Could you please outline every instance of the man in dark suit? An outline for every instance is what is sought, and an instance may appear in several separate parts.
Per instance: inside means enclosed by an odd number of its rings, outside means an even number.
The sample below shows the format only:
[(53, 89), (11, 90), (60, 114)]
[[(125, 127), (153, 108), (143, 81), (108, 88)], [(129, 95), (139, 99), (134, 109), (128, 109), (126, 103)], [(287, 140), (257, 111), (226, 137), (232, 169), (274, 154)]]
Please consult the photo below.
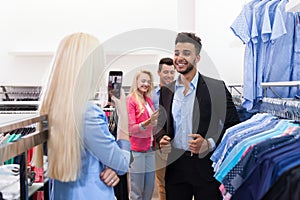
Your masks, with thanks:
[(214, 179), (213, 174), (212, 161), (209, 159), (213, 151), (220, 141), (226, 129), (231, 126), (239, 123), (237, 112), (233, 103), (231, 95), (228, 91), (223, 81), (218, 80), (203, 76), (197, 70), (197, 63), (200, 61), (201, 39), (193, 33), (178, 33), (175, 43), (174, 65), (179, 75), (178, 79), (166, 86), (161, 88), (159, 117), (157, 127), (157, 142), (162, 152), (168, 154), (168, 162), (165, 179), (166, 183), (166, 196), (168, 200), (190, 200), (194, 197), (195, 200), (212, 200), (223, 199), (219, 190), (219, 183)]

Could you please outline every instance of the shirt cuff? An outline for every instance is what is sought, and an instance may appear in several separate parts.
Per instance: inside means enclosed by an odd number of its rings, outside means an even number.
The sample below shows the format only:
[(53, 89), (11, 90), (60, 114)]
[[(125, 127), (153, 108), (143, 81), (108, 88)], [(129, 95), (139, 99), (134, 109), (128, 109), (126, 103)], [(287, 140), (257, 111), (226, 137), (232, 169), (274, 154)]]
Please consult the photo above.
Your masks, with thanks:
[(117, 143), (120, 148), (125, 150), (130, 151), (130, 142), (128, 140), (120, 139), (121, 140), (117, 140)]
[(213, 139), (214, 138), (208, 138), (207, 140), (210, 144), (211, 148), (210, 151), (213, 151), (216, 147), (216, 145)]
[(140, 125), (139, 126), (140, 130), (145, 130), (147, 129), (142, 126), (142, 122), (138, 124)]

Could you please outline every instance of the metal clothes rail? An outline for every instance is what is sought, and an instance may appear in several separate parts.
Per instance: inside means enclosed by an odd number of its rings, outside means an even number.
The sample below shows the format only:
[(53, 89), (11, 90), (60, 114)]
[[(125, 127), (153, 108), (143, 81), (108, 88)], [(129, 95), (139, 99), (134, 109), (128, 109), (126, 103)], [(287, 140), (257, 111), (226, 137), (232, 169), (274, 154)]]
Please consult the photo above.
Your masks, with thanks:
[(261, 84), (263, 91), (263, 96), (266, 97), (267, 91), (267, 89), (269, 89), (279, 98), (283, 98), (275, 92), (272, 88), (273, 87), (298, 87), (296, 88), (300, 89), (300, 81), (287, 81), (285, 82), (265, 82), (261, 83)]
[[(33, 147), (46, 142), (48, 138), (48, 127), (43, 125), (43, 129), (34, 133), (24, 136), (18, 140), (14, 142), (3, 145), (0, 145), (0, 162), (2, 163), (5, 161), (18, 155), (20, 156), (20, 199), (23, 200), (28, 200), (28, 188), (27, 165), (27, 151)], [(0, 133), (4, 133), (28, 126), (39, 122), (43, 123), (47, 122), (47, 115), (40, 116), (36, 116), (14, 122), (10, 122), (0, 125)]]

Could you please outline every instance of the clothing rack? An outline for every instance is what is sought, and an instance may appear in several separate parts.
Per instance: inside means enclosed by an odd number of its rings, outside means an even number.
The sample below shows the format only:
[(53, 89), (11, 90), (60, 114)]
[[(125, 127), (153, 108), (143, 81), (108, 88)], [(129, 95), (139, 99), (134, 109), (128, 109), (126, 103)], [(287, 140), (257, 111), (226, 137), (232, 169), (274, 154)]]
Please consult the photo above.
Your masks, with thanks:
[[(211, 158), (214, 163), (213, 166), (216, 173), (215, 178), (223, 184), (219, 187), (224, 199), (264, 199), (263, 196), (272, 186), (282, 173), (278, 172), (288, 171), (292, 166), (299, 165), (299, 141), (300, 132), (299, 125), (287, 120), (279, 119), (271, 114), (263, 113), (258, 113), (249, 120), (227, 129), (221, 142), (214, 152)], [(295, 185), (280, 185), (285, 190), (293, 187), (298, 184), (291, 183)], [(278, 199), (292, 199), (290, 198), (277, 198)], [(276, 195), (281, 191), (275, 191)], [(284, 147), (288, 147), (288, 149), (283, 150)], [(263, 178), (260, 174), (264, 174)], [(300, 182), (298, 178), (296, 182)], [(269, 157), (270, 153), (273, 156)]]
[(232, 85), (227, 85), (228, 88), (230, 93), (231, 93), (233, 102), (235, 106), (242, 107), (243, 97), (242, 91), (243, 87), (243, 85), (239, 84), (230, 84)]
[(232, 85), (227, 85), (227, 87), (228, 87), (231, 94), (233, 94), (233, 90), (234, 91), (238, 92), (236, 93), (242, 96), (242, 92), (237, 88), (239, 88), (243, 89), (243, 85), (239, 84), (230, 84)]
[(40, 96), (42, 88), (41, 86), (6, 86), (0, 85), (0, 97), (2, 97), (2, 101), (29, 101), (38, 100)]
[(39, 86), (0, 86), (0, 114), (38, 114), (38, 110), (40, 103), (39, 99), (41, 91), (41, 87)]
[[(282, 118), (291, 119), (300, 122), (300, 101), (296, 99), (290, 98), (283, 98), (278, 95), (273, 89), (272, 91), (272, 87), (297, 87), (297, 89), (300, 89), (300, 81), (287, 81), (285, 82), (269, 82), (261, 83), (263, 90), (264, 97), (260, 100), (260, 112), (266, 112)], [(266, 97), (267, 88), (268, 89), (269, 89), (279, 98), (270, 98)]]
[[(7, 160), (14, 157), (19, 155), (21, 160), (20, 165), (20, 200), (28, 200), (28, 188), (27, 165), (27, 151), (37, 145), (42, 144), (46, 142), (48, 138), (48, 127), (45, 125), (47, 121), (47, 115), (43, 115), (41, 116), (35, 116), (22, 119), (15, 121), (3, 123), (0, 126), (0, 133), (3, 133), (11, 131), (41, 122), (43, 125), (43, 129), (40, 131), (36, 131), (36, 132), (23, 137), (16, 141), (12, 143), (10, 143), (0, 146), (0, 164)], [(43, 193), (46, 194), (47, 192)]]
[(267, 91), (267, 89), (269, 89), (279, 98), (283, 98), (275, 92), (272, 88), (273, 87), (298, 87), (296, 88), (300, 89), (300, 81), (287, 81), (285, 82), (265, 82), (261, 83), (261, 84), (263, 91), (263, 96), (266, 97)]
[(261, 100), (260, 111), (261, 112), (265, 112), (279, 117), (282, 118), (294, 120), (298, 122), (300, 122), (300, 100), (292, 99), (285, 99), (269, 98), (265, 97)]

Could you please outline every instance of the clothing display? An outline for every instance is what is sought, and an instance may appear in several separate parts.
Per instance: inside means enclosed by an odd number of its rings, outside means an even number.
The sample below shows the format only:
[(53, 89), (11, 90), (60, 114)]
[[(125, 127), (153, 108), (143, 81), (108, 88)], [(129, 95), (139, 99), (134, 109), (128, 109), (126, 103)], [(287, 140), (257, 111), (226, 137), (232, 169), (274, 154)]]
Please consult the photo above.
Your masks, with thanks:
[[(289, 144), (286, 146), (276, 148), (271, 151), (261, 155), (258, 159), (256, 165), (253, 166), (253, 170), (250, 174), (248, 180), (247, 178), (233, 196), (232, 199), (261, 199), (264, 194), (268, 191), (276, 179), (277, 180), (279, 178), (283, 171), (287, 170), (292, 167), (299, 165), (299, 159), (300, 157), (299, 152), (299, 131), (294, 134), (298, 136), (292, 139), (293, 144)], [(288, 162), (289, 166), (284, 167)], [(268, 149), (272, 149), (271, 145)], [(286, 159), (289, 158), (289, 160)]]
[(224, 199), (261, 199), (265, 193), (269, 190), (276, 180), (286, 171), (300, 164), (299, 144), (300, 130), (299, 124), (292, 120), (282, 119), (267, 113), (258, 113), (249, 119), (226, 130), (221, 142), (211, 157), (215, 173), (215, 177), (221, 184), (220, 189)]
[[(299, 13), (286, 12), (285, 7), (289, 0), (252, 0), (244, 5), (243, 9), (231, 25), (232, 32), (245, 44), (243, 95), (244, 99), (242, 105), (247, 111), (262, 112), (241, 123), (226, 130), (221, 142), (211, 157), (213, 164), (216, 179), (221, 183), (220, 189), (224, 199), (274, 199), (297, 199), (298, 194), (292, 195), (283, 191), (296, 187), (297, 175), (292, 181), (291, 174), (297, 174), (296, 170), (300, 164), (299, 159), (299, 132), (300, 102), (292, 98), (297, 97), (299, 87), (274, 87), (270, 90), (263, 91), (262, 83), (269, 82), (300, 81), (299, 44), (300, 26)], [(279, 184), (286, 189), (278, 188)], [(272, 187), (277, 185), (277, 191)]]
[[(0, 191), (3, 199), (25, 199), (30, 194), (33, 200), (48, 199), (44, 197), (43, 191), (39, 191), (43, 196), (39, 198), (35, 198), (35, 193), (44, 186), (44, 171), (42, 170), (48, 167), (40, 168), (40, 175), (36, 169), (38, 168), (32, 166), (32, 147), (42, 144), (47, 140), (48, 134), (47, 129), (43, 129), (39, 131), (36, 131), (36, 123), (44, 120), (47, 118), (41, 117), (25, 118), (10, 124), (1, 124), (0, 129), (7, 132), (1, 133), (4, 137), (8, 135), (11, 140), (5, 140), (5, 143), (0, 143), (0, 150), (1, 154), (0, 159), (1, 164), (0, 169)], [(44, 166), (47, 166), (47, 157), (44, 155)]]
[(266, 98), (268, 97), (261, 99), (260, 110), (262, 112), (264, 112), (271, 113), (282, 118), (288, 118), (296, 121), (300, 121), (300, 115), (299, 111), (300, 107), (299, 99), (288, 99), (270, 98)]
[(9, 164), (5, 165), (1, 165), (0, 168), (0, 191), (2, 194), (2, 198), (5, 199), (16, 199), (20, 197), (20, 183), (19, 185), (20, 178), (18, 174), (13, 170), (18, 169), (19, 169), (20, 166), (16, 164)]
[[(16, 130), (4, 133), (0, 133), (0, 145), (9, 144), (7, 143), (14, 142), (25, 136), (34, 132), (35, 132), (36, 128), (37, 127), (23, 127), (25, 128), (16, 129)], [(9, 164), (20, 163), (17, 161), (18, 162), (13, 161), (16, 159), (18, 160), (18, 158), (11, 158), (10, 160), (6, 161), (5, 160), (5, 164)], [(30, 152), (28, 155), (29, 156), (31, 156)], [(28, 159), (29, 161), (32, 159)]]
[[(262, 82), (296, 81), (300, 80), (299, 45), (299, 25), (299, 13), (285, 12), (285, 6), (288, 1), (286, 0), (261, 0), (254, 0), (244, 5), (243, 9), (231, 26), (232, 30), (237, 37), (242, 40), (246, 47), (244, 61), (244, 100), (243, 105), (247, 110), (251, 110), (258, 100), (263, 97), (263, 91), (261, 85)], [(283, 98), (294, 97), (296, 94), (295, 88), (275, 88), (273, 89), (276, 93), (276, 94), (270, 91), (265, 95), (268, 97), (275, 97), (279, 96)]]
[(270, 190), (263, 196), (262, 200), (288, 200), (286, 199), (292, 200), (296, 200), (300, 199), (300, 191), (299, 184), (298, 184), (300, 180), (300, 165), (286, 171), (274, 184)]
[[(49, 199), (47, 194), (41, 189), (47, 185), (44, 174), (47, 169), (47, 156), (44, 154), (44, 167), (40, 168), (32, 165), (32, 161), (34, 149), (32, 147), (45, 142), (45, 138), (49, 137), (47, 130), (37, 131), (37, 123), (44, 121), (43, 117), (39, 118), (38, 115), (39, 99), (42, 87), (40, 86), (0, 86), (0, 91), (2, 99), (0, 103), (0, 128), (2, 132), (0, 134), (0, 151), (5, 152), (0, 159), (7, 158), (0, 164), (4, 164), (0, 168), (9, 168), (14, 165), (13, 174), (0, 179), (5, 182), (6, 188), (0, 187), (0, 191), (3, 199), (23, 199), (30, 194), (30, 198), (33, 200)], [(37, 193), (42, 194), (38, 197), (35, 197)], [(25, 182), (25, 172), (27, 175), (27, 179)], [(5, 155), (6, 151), (9, 155)]]
[[(0, 85), (0, 98), (2, 98), (2, 101), (37, 101), (39, 100), (42, 88), (41, 86), (30, 86), (32, 87), (26, 86), (8, 86)], [(38, 107), (39, 106), (22, 105), (15, 108), (17, 110), (25, 110), (25, 109), (29, 110), (30, 108), (33, 109), (35, 108), (35, 111)], [(7, 108), (7, 106), (0, 107), (1, 109), (6, 108)]]

